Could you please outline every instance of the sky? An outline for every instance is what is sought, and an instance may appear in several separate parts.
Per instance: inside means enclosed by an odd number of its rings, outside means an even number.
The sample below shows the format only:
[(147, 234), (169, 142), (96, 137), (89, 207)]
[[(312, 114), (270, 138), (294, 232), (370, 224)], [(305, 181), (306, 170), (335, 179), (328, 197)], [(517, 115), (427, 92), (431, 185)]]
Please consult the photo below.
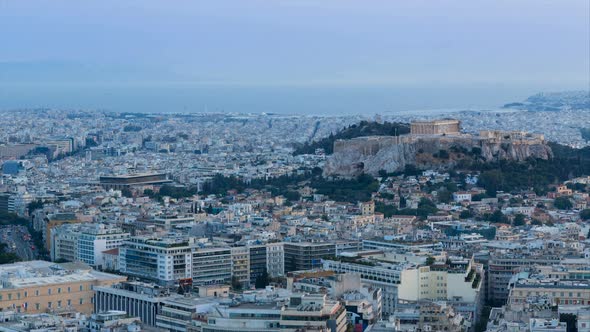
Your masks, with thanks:
[[(307, 92), (297, 98), (302, 99), (310, 92), (341, 88), (347, 91), (354, 86), (366, 91), (375, 86), (397, 91), (398, 96), (409, 90), (415, 100), (404, 107), (460, 107), (436, 96), (448, 90), (452, 98), (469, 97), (470, 89), (481, 87), (477, 95), (493, 104), (504, 98), (519, 98), (536, 91), (588, 89), (590, 80), (590, 0), (441, 0), (437, 1), (353, 0), (102, 0), (98, 1), (52, 0), (0, 0), (0, 107), (43, 106), (67, 107), (71, 95), (71, 107), (123, 107), (140, 96), (161, 93), (163, 102), (185, 95), (184, 107), (201, 109), (204, 104), (236, 110), (242, 105), (240, 96), (212, 97), (207, 91), (239, 90), (251, 100), (247, 106), (256, 108), (256, 100), (278, 89), (301, 89)], [(496, 96), (486, 96), (484, 91), (492, 91), (497, 90)], [(319, 93), (324, 100), (336, 96)], [(281, 101), (277, 99), (273, 107), (279, 106)], [(478, 104), (475, 99), (466, 104)], [(128, 101), (119, 103), (115, 99)]]

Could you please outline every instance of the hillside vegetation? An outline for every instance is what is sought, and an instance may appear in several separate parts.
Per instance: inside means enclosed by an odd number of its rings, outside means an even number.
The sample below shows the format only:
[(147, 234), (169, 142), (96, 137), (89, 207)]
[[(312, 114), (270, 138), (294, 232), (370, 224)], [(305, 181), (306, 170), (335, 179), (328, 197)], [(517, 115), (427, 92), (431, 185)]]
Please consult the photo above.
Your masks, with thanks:
[(317, 141), (310, 143), (306, 142), (305, 144), (296, 147), (293, 155), (310, 154), (315, 153), (316, 149), (320, 148), (324, 150), (326, 154), (333, 154), (334, 141), (341, 139), (349, 139), (366, 136), (396, 136), (410, 133), (410, 126), (406, 123), (388, 122), (380, 123), (374, 122), (362, 121), (358, 124), (354, 124), (347, 127), (336, 133)]

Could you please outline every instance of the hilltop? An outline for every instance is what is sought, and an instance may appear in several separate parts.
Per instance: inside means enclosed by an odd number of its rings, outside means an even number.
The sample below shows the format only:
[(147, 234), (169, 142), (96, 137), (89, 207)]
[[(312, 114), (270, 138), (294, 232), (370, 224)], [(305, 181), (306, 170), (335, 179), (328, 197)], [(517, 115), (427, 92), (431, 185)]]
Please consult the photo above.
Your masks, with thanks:
[(552, 149), (546, 144), (543, 135), (533, 134), (523, 132), (481, 131), (479, 135), (460, 133), (460, 122), (456, 120), (413, 122), (411, 126), (411, 133), (398, 136), (366, 136), (343, 140), (334, 140), (334, 153), (327, 159), (324, 169), (324, 175), (338, 175), (349, 177), (365, 173), (376, 175), (381, 171), (392, 172), (398, 172), (404, 170), (406, 166), (412, 165), (420, 169), (451, 169), (456, 166), (472, 160), (484, 162), (513, 161), (521, 162), (530, 158), (547, 160), (553, 157)]
[(307, 142), (296, 147), (293, 153), (295, 155), (308, 154), (314, 154), (317, 149), (323, 149), (326, 155), (332, 155), (335, 141), (367, 136), (397, 136), (410, 133), (410, 127), (408, 123), (388, 122), (381, 123), (377, 122), (362, 121), (358, 124), (354, 124), (344, 128), (335, 134), (331, 134), (327, 137), (321, 139), (310, 143)]

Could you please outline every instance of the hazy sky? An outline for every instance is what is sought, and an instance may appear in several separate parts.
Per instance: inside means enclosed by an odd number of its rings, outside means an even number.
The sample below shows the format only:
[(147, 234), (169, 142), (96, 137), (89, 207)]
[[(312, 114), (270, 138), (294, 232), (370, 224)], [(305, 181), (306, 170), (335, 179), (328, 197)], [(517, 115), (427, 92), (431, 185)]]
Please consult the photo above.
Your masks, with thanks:
[(0, 107), (15, 106), (20, 100), (10, 98), (24, 91), (20, 98), (26, 102), (34, 92), (30, 86), (93, 86), (150, 86), (180, 84), (272, 86), (394, 85), (398, 87), (500, 85), (509, 92), (512, 86), (526, 89), (519, 96), (530, 91), (576, 89), (587, 89), (590, 81), (590, 0), (584, 0), (386, 0), (159, 0), (98, 0), (94, 1), (64, 0), (0, 0)]
[(284, 0), (209, 0), (172, 1), (126, 0), (75, 1), (47, 0), (43, 1), (0, 0), (0, 80), (101, 82), (106, 81), (180, 81), (253, 84), (380, 83), (418, 84), (436, 82), (460, 83), (473, 82), (526, 82), (585, 87), (589, 79), (589, 21), (590, 9), (588, 0), (522, 0), (458, 1)]

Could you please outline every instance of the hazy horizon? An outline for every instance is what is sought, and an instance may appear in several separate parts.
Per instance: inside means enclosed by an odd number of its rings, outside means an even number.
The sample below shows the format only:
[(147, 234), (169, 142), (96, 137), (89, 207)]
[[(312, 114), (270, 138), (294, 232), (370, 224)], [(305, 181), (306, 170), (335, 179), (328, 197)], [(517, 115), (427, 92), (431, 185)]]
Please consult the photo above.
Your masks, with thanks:
[(537, 92), (590, 89), (590, 3), (586, 1), (466, 1), (389, 1), (313, 0), (176, 1), (173, 6), (168, 2), (144, 0), (81, 2), (63, 0), (19, 1), (0, 0), (0, 42), (5, 46), (0, 53), (0, 109), (44, 107), (57, 108), (96, 108), (120, 111), (142, 110), (148, 112), (187, 111), (263, 112), (321, 114), (365, 112), (378, 113), (420, 109), (459, 108), (493, 108), (512, 101), (519, 101)]

